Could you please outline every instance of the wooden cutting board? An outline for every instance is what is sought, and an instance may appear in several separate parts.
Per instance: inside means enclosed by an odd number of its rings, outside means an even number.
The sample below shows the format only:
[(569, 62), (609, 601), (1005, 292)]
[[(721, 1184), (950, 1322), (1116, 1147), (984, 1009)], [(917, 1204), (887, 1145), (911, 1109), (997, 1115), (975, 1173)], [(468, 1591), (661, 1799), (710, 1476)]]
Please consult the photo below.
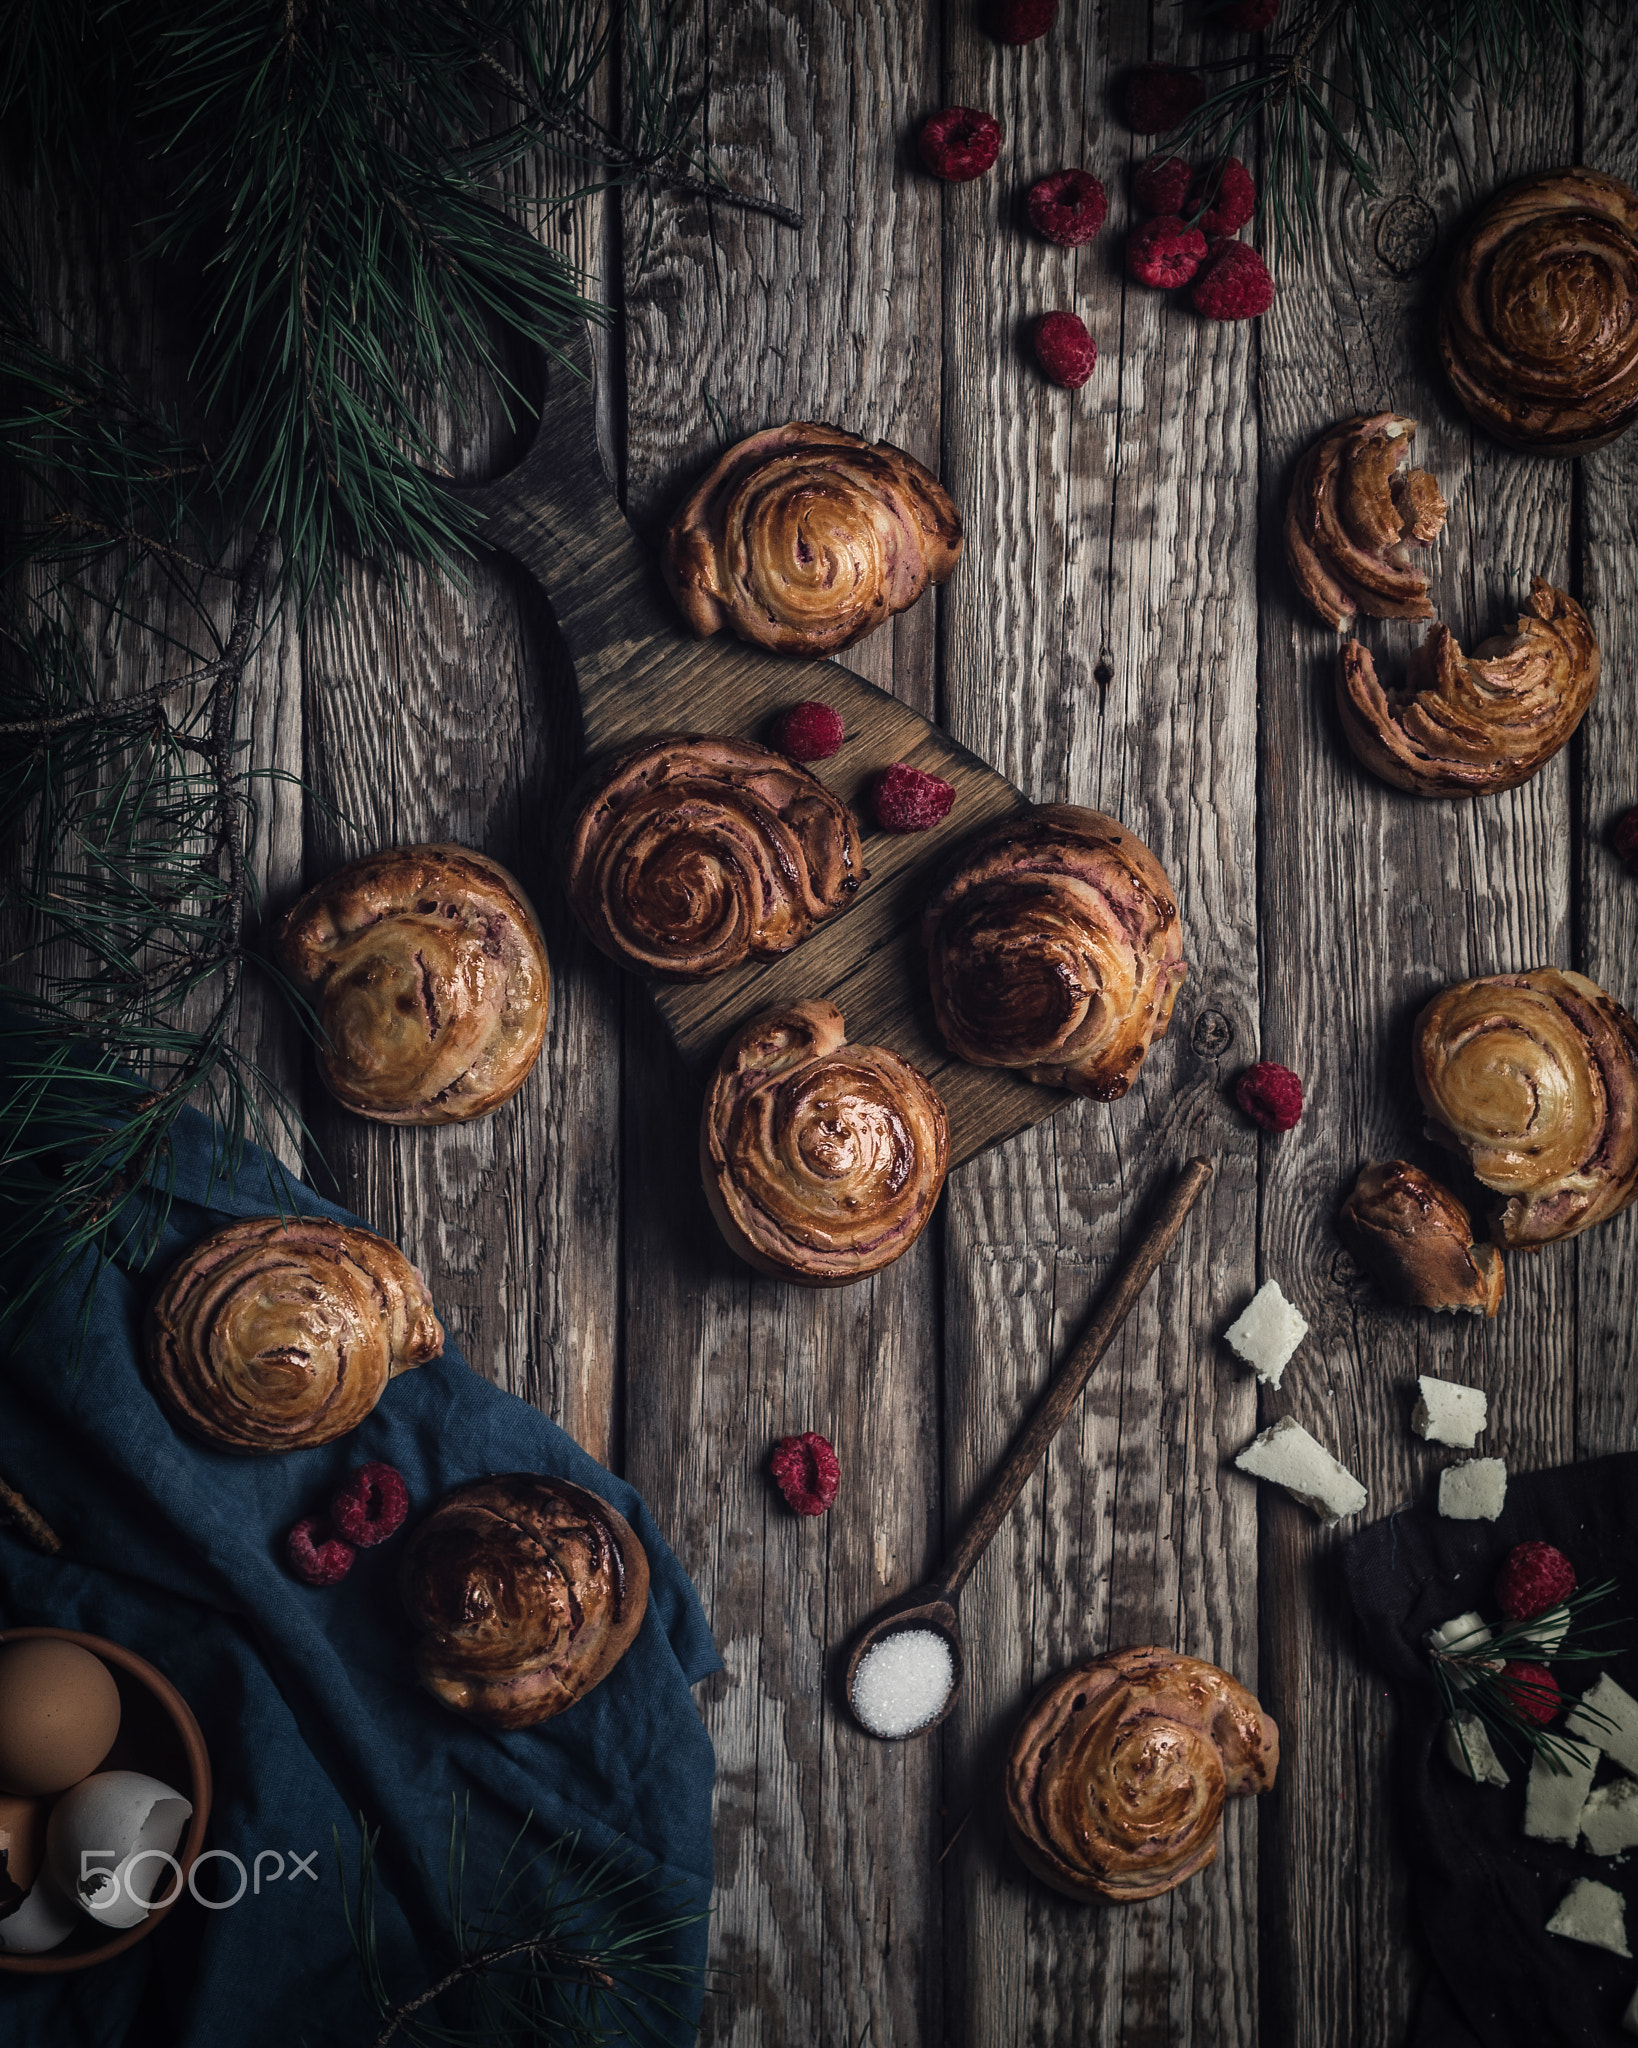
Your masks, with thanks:
[[(598, 452), (588, 347), (581, 344), (579, 376), (552, 362), (539, 429), (526, 457), (502, 478), (458, 493), (484, 519), (483, 539), (518, 562), (543, 588), (574, 665), (588, 758), (669, 733), (718, 734), (764, 741), (777, 711), (803, 699), (822, 699), (840, 712), (848, 738), (840, 753), (812, 768), (860, 817), (868, 879), (855, 901), (791, 953), (771, 962), (754, 962), (703, 983), (649, 982), (655, 1001), (685, 1060), (702, 1065), (716, 1057), (731, 1031), (754, 1014), (802, 997), (825, 996), (842, 1012), (850, 1040), (890, 1045), (929, 1077), (948, 1107), (953, 1165), (1050, 1116), (1068, 1095), (950, 1058), (934, 1026), (918, 924), (934, 876), (953, 846), (990, 820), (1025, 807), (1017, 788), (911, 708), (833, 662), (766, 653), (724, 633), (703, 642), (691, 636), (660, 576), (657, 559), (639, 542), (617, 505)], [(949, 818), (925, 834), (891, 835), (872, 827), (862, 797), (874, 774), (902, 760), (953, 783), (958, 794)]]

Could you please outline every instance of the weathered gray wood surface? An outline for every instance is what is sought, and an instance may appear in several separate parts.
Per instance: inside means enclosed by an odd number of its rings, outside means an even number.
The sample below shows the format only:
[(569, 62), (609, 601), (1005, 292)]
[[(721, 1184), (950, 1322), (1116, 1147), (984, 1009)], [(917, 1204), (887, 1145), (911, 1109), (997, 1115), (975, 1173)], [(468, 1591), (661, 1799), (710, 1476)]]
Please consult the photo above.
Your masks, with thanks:
[[(464, 838), (514, 867), (541, 908), (556, 976), (547, 1055), (514, 1104), (467, 1130), (385, 1131), (340, 1116), (299, 1061), (306, 1106), (345, 1199), (416, 1258), (476, 1369), (526, 1395), (641, 1486), (701, 1591), (727, 1666), (700, 1694), (719, 1760), (711, 2043), (1386, 2047), (1405, 2038), (1421, 1974), (1386, 1793), (1391, 1718), (1351, 1634), (1332, 1535), (1228, 1466), (1258, 1424), (1293, 1413), (1368, 1482), (1373, 1516), (1425, 1490), (1441, 1459), (1406, 1430), (1414, 1375), (1440, 1372), (1490, 1391), (1490, 1448), (1521, 1469), (1638, 1444), (1638, 1210), (1559, 1251), (1509, 1261), (1507, 1302), (1493, 1325), (1383, 1309), (1334, 1236), (1334, 1211), (1365, 1158), (1420, 1152), (1408, 1023), (1435, 986), (1475, 972), (1568, 963), (1638, 1004), (1638, 890), (1608, 846), (1612, 822), (1638, 795), (1638, 436), (1575, 466), (1508, 455), (1470, 430), (1434, 369), (1426, 311), (1461, 220), (1497, 181), (1572, 155), (1638, 181), (1633, 34), (1612, 8), (1591, 93), (1550, 71), (1513, 110), (1475, 114), (1463, 146), (1396, 161), (1375, 203), (1327, 183), (1324, 235), (1260, 324), (1217, 326), (1121, 276), (1128, 168), (1146, 152), (1108, 112), (1108, 79), (1132, 59), (1211, 52), (1170, 5), (1068, 0), (1047, 43), (1003, 50), (963, 5), (835, 0), (794, 10), (711, 3), (697, 25), (712, 145), (731, 180), (802, 206), (804, 229), (661, 196), (645, 269), (643, 203), (578, 221), (573, 247), (622, 310), (606, 356), (626, 511), (647, 535), (727, 435), (806, 416), (894, 440), (939, 471), (967, 518), (968, 555), (950, 585), (845, 658), (1037, 798), (1096, 803), (1151, 844), (1179, 889), (1190, 972), (1170, 1032), (1123, 1103), (1076, 1106), (953, 1174), (940, 1217), (907, 1259), (863, 1287), (815, 1295), (753, 1277), (728, 1255), (694, 1190), (696, 1087), (643, 993), (579, 940), (553, 879), (549, 838), (578, 765), (578, 729), (546, 609), (515, 572), (480, 562), (464, 593), (413, 577), (403, 595), (354, 572), (342, 608), (282, 623), (253, 679), (256, 747), (302, 773), (347, 822), (276, 792), (261, 857), (274, 910), (339, 859), (392, 840)], [(1537, 571), (1583, 597), (1604, 645), (1605, 683), (1577, 742), (1523, 790), (1463, 806), (1420, 802), (1370, 780), (1348, 756), (1330, 703), (1330, 636), (1296, 607), (1277, 541), (1292, 461), (1332, 417), (1388, 402), (1422, 420), (1420, 450), (1454, 506), (1434, 572), (1438, 611), (1472, 639), (1509, 621)], [(1258, 1690), (1286, 1736), (1278, 1790), (1230, 1815), (1220, 1862), (1171, 1897), (1105, 1914), (1070, 1905), (1025, 1875), (1001, 1836), (995, 1782), (1012, 1723), (1039, 1681), (1088, 1652), (1152, 1639), (1215, 1660)], [(1209, 1193), (963, 1597), (968, 1679), (958, 1710), (932, 1741), (870, 1743), (839, 1708), (831, 1650), (933, 1564), (1171, 1172), (1197, 1150), (1218, 1167)], [(1314, 1326), (1278, 1394), (1259, 1398), (1216, 1335), (1266, 1276), (1277, 1277)], [(974, 186), (940, 187), (914, 164), (918, 120), (951, 101), (993, 108), (1008, 136), (999, 166)], [(1109, 185), (1111, 226), (1080, 253), (1049, 248), (1020, 221), (1026, 184), (1063, 163), (1086, 163)], [(844, 1492), (822, 1523), (788, 1516), (764, 1476), (772, 1439), (815, 1427), (838, 1445)], [(163, 358), (132, 279), (62, 253), (61, 298), (82, 326)], [(1084, 312), (1103, 358), (1079, 395), (1045, 386), (1021, 343), (1026, 320), (1059, 304)], [(1302, 1072), (1310, 1106), (1297, 1132), (1263, 1139), (1232, 1106), (1233, 1074), (1263, 1054)], [(1384, 216), (1401, 203), (1431, 208), (1439, 240), (1408, 277), (1389, 267)], [(498, 425), (455, 451), (465, 476), (494, 475), (514, 452)], [(289, 1068), (291, 1034), (262, 1009), (245, 1030)], [(1380, 626), (1370, 644), (1400, 658), (1414, 629)]]

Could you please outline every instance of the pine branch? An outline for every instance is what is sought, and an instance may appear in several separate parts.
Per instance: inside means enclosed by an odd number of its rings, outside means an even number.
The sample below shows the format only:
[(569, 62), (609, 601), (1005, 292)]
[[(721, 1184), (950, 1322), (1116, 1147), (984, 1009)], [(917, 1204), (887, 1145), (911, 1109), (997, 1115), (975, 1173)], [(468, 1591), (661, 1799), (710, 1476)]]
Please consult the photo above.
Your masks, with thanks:
[[(1552, 1731), (1530, 1708), (1558, 1710), (1559, 1694), (1504, 1668), (1510, 1661), (1541, 1665), (1608, 1661), (1619, 1646), (1613, 1637), (1625, 1624), (1619, 1616), (1589, 1620), (1590, 1610), (1616, 1591), (1616, 1581), (1608, 1580), (1578, 1591), (1548, 1611), (1525, 1620), (1510, 1621), (1493, 1631), (1482, 1625), (1444, 1648), (1430, 1648), (1434, 1680), (1448, 1718), (1456, 1724), (1464, 1755), (1473, 1769), (1459, 1722), (1464, 1714), (1477, 1718), (1492, 1741), (1517, 1752), (1544, 1757), (1556, 1773), (1567, 1769), (1575, 1754), (1569, 1738)], [(1605, 1723), (1605, 1717), (1583, 1703), (1577, 1711), (1594, 1723)]]

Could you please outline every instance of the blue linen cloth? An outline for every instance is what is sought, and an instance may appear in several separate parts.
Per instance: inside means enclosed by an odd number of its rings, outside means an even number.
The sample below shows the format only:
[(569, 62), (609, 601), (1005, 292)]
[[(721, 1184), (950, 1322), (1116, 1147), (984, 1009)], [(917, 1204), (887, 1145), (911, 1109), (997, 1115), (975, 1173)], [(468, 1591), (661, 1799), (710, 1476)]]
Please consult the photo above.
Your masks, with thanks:
[[(376, 1923), (383, 1973), (396, 2001), (415, 1995), (450, 1967), (441, 1946), (453, 1796), (468, 1814), (467, 1889), (481, 1894), (529, 1814), (528, 1850), (573, 1831), (585, 1856), (616, 1846), (649, 1871), (655, 1915), (691, 1920), (668, 1938), (685, 1979), (642, 2010), (658, 2040), (687, 2044), (698, 2030), (710, 1895), (712, 1748), (688, 1689), (721, 1665), (695, 1591), (635, 1490), (600, 1467), (546, 1417), (476, 1375), (451, 1344), (439, 1360), (395, 1378), (360, 1429), (321, 1449), (245, 1459), (216, 1451), (179, 1432), (152, 1398), (139, 1365), (143, 1315), (161, 1277), (184, 1248), (232, 1219), (282, 1210), (358, 1220), (283, 1177), (251, 1146), (225, 1178), (217, 1128), (187, 1111), (174, 1132), (171, 1215), (143, 1271), (108, 1264), (97, 1277), (78, 1365), (67, 1368), (81, 1288), (69, 1283), (0, 1362), (0, 1469), (64, 1538), (64, 1555), (47, 1560), (0, 1531), (0, 1626), (61, 1625), (101, 1634), (142, 1654), (175, 1682), (201, 1723), (216, 1781), (207, 1848), (234, 1853), (249, 1872), (266, 1850), (260, 1885), (220, 1911), (184, 1898), (152, 1935), (102, 1966), (53, 1977), (0, 1972), (0, 2041), (8, 2048), (296, 2048), (373, 2042), (379, 2025), (364, 1998), (343, 1906), (356, 1892), (359, 1817), (381, 1832)], [(417, 1688), (395, 1581), (404, 1538), (360, 1554), (345, 1580), (323, 1591), (296, 1582), (281, 1560), (282, 1537), (294, 1521), (321, 1510), (349, 1471), (382, 1459), (404, 1474), (416, 1517), (452, 1485), (492, 1472), (534, 1470), (588, 1486), (624, 1514), (650, 1558), (651, 1604), (636, 1641), (604, 1683), (565, 1713), (531, 1730), (501, 1734), (466, 1723)], [(221, 1900), (238, 1887), (233, 1863), (219, 1857), (198, 1891)]]

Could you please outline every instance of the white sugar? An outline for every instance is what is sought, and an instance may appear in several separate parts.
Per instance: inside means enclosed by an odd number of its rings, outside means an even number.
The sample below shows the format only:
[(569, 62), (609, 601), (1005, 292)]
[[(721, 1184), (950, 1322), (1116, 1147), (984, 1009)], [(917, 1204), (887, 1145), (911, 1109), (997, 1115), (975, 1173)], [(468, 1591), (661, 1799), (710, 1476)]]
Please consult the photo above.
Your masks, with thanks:
[(905, 1736), (926, 1725), (939, 1713), (949, 1695), (954, 1679), (954, 1662), (948, 1642), (940, 1633), (925, 1629), (903, 1629), (887, 1636), (868, 1651), (855, 1671), (850, 1700), (856, 1716), (869, 1731), (884, 1737)]

